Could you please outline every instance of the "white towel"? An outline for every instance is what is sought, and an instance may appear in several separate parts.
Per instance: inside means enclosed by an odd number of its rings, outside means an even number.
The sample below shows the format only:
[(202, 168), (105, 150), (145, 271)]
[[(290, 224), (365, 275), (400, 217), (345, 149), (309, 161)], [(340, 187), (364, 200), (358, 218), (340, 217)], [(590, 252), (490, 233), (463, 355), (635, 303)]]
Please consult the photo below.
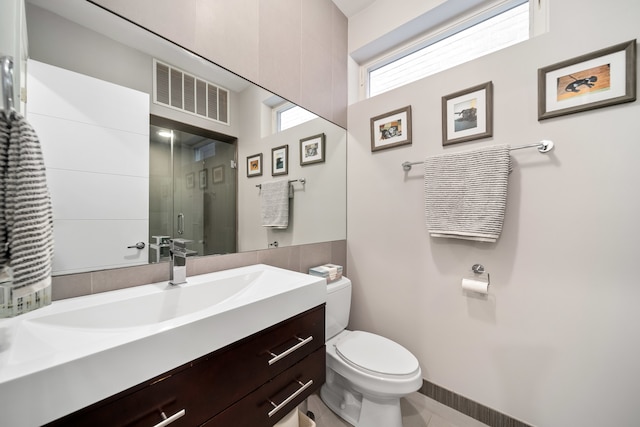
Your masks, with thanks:
[(0, 122), (0, 229), (0, 267), (8, 265), (12, 268), (14, 286), (39, 285), (50, 283), (51, 269), (53, 254), (53, 218), (51, 201), (46, 181), (46, 171), (39, 141), (34, 130), (20, 114), (14, 112), (3, 116)]
[(261, 184), (261, 217), (263, 226), (272, 228), (285, 229), (288, 227), (289, 210), (289, 189), (290, 185), (287, 179), (284, 180), (270, 181)]
[(490, 242), (495, 242), (499, 238), (502, 228), (506, 205), (508, 177), (511, 165), (508, 145), (501, 145), (470, 151), (438, 155), (425, 159), (425, 210), (427, 227), (432, 237), (445, 237)]

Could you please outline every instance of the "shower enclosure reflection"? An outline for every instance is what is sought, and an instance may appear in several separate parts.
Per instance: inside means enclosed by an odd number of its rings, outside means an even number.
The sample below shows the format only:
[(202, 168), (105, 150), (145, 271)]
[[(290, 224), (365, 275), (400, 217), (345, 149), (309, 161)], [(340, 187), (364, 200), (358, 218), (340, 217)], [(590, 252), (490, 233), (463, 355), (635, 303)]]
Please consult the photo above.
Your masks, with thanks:
[(237, 199), (236, 139), (228, 137), (158, 117), (152, 116), (150, 130), (149, 219), (149, 262), (160, 262), (168, 259), (168, 238), (178, 238), (190, 241), (187, 246), (198, 255), (210, 255), (236, 252)]

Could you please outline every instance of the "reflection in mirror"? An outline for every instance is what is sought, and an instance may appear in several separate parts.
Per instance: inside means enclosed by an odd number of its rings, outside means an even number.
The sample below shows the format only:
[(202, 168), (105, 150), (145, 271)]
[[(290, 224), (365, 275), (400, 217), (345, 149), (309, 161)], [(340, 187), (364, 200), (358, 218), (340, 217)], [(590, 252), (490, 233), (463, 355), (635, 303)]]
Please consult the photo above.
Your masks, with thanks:
[(157, 262), (168, 260), (169, 238), (176, 237), (190, 241), (187, 247), (201, 255), (226, 254), (236, 252), (236, 139), (152, 115), (150, 128), (149, 175), (149, 262)]
[[(27, 0), (27, 23), (30, 58), (144, 94), (147, 98), (148, 163), (135, 169), (146, 173), (139, 178), (147, 180), (146, 191), (138, 193), (137, 202), (143, 195), (148, 204), (143, 237), (121, 225), (117, 233), (89, 233), (74, 226), (54, 225), (56, 244), (56, 260), (60, 266), (54, 274), (63, 274), (141, 264), (163, 259), (163, 238), (182, 237), (192, 241), (189, 247), (202, 255), (269, 249), (269, 243), (278, 242), (279, 247), (346, 239), (346, 131), (322, 118), (314, 118), (300, 125), (278, 131), (278, 109), (287, 104), (285, 100), (84, 0), (53, 2), (46, 0)], [(192, 112), (158, 99), (153, 91), (159, 75), (154, 70), (155, 60), (195, 77), (192, 83), (183, 77), (182, 84), (210, 84), (221, 89), (224, 96), (216, 105), (216, 115), (213, 119), (208, 111), (199, 115), (196, 101)], [(285, 230), (270, 229), (260, 226), (260, 191), (257, 185), (277, 178), (305, 179), (306, 184), (296, 183), (290, 205), (289, 227)], [(326, 136), (325, 162), (302, 165), (300, 159), (301, 140), (321, 133)], [(67, 195), (69, 185), (51, 191), (54, 205), (79, 196), (72, 206), (58, 206), (58, 210), (77, 215), (77, 206), (88, 204), (82, 194)], [(288, 145), (288, 175), (272, 177), (271, 148)], [(247, 157), (263, 155), (262, 176), (249, 176), (246, 172)], [(111, 195), (116, 197), (123, 187), (115, 183), (108, 187), (106, 175), (100, 193), (105, 200)], [(130, 162), (129, 157), (120, 150), (93, 163), (103, 163), (112, 157), (118, 162)], [(90, 249), (75, 243), (82, 239), (92, 239), (99, 235), (100, 243)], [(162, 140), (158, 133), (162, 128), (173, 136), (174, 145)], [(86, 95), (90, 102), (106, 106), (106, 99)], [(83, 264), (66, 267), (65, 261), (83, 259)], [(143, 250), (128, 248), (139, 241), (147, 244)], [(117, 237), (117, 241), (107, 243), (107, 237)], [(48, 166), (48, 177), (57, 173)], [(41, 140), (48, 139), (36, 128)], [(120, 103), (110, 109), (124, 109)], [(108, 256), (99, 251), (108, 247)], [(86, 218), (70, 218), (86, 223)], [(65, 156), (78, 156), (74, 151)], [(169, 81), (176, 76), (169, 72)], [(66, 182), (81, 182), (78, 178)]]

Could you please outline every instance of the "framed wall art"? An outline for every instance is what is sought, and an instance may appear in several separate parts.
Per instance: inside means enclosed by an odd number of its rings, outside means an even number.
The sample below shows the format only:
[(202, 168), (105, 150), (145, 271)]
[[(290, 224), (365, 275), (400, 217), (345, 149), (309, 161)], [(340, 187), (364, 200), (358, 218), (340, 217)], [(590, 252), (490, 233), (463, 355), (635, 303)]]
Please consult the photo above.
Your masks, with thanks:
[(300, 140), (300, 164), (301, 166), (317, 163), (325, 162), (325, 133), (321, 134), (312, 136)]
[(408, 106), (374, 117), (370, 119), (371, 131), (371, 150), (372, 152), (399, 146), (404, 145), (411, 144), (411, 106)]
[(207, 169), (204, 169), (199, 172), (199, 188), (201, 189), (205, 189), (207, 188), (208, 180), (208, 173)]
[(186, 182), (186, 188), (190, 189), (195, 187), (195, 176), (194, 172), (193, 172), (186, 174), (186, 178), (185, 176)]
[(247, 157), (247, 177), (262, 176), (262, 171), (263, 157), (262, 153), (261, 153), (250, 156)]
[(288, 144), (283, 146), (277, 147), (272, 149), (272, 176), (284, 175), (288, 174)]
[(491, 81), (442, 97), (442, 119), (443, 145), (465, 142), (492, 136), (493, 128), (493, 86)]
[(627, 102), (635, 101), (636, 97), (636, 39), (619, 44), (538, 69), (538, 120), (570, 114)]
[(220, 165), (216, 167), (215, 166), (212, 170), (213, 174), (213, 183), (215, 184), (222, 183), (224, 180), (224, 165)]

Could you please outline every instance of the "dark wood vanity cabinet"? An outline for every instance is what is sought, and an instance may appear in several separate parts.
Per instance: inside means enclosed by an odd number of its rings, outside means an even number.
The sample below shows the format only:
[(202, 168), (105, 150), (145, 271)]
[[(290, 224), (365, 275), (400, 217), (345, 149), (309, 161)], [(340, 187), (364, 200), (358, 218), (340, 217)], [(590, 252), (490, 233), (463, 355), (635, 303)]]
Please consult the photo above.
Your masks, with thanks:
[(49, 427), (68, 426), (138, 426), (151, 427), (166, 421), (165, 425), (173, 427), (184, 426), (272, 426), (321, 386), (325, 379), (325, 311), (323, 305), (305, 312), (132, 388), (50, 423)]

